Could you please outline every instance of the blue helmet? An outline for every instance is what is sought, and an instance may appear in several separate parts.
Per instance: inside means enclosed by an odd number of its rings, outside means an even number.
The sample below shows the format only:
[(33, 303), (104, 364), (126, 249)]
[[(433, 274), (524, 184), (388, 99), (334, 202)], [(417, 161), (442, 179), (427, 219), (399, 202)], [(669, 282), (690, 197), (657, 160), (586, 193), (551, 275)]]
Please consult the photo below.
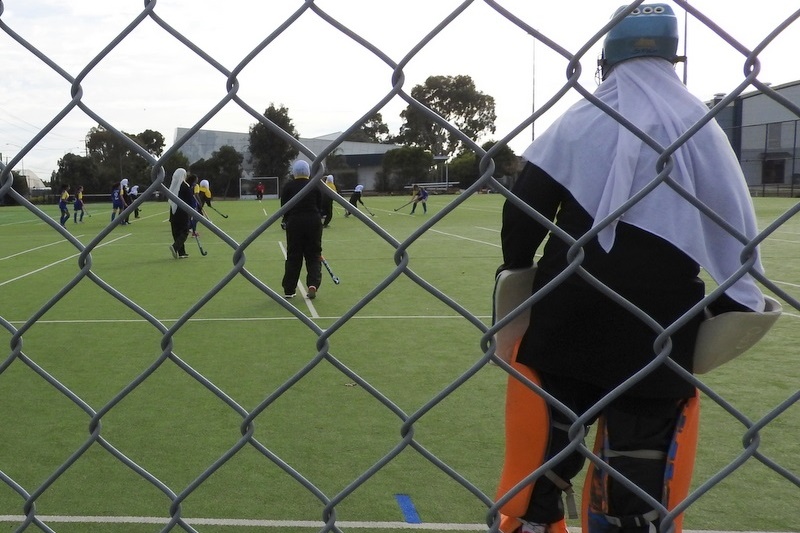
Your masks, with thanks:
[[(680, 59), (677, 54), (678, 42), (678, 26), (677, 19), (671, 7), (667, 4), (660, 3), (656, 4), (643, 4), (637, 7), (611, 29), (604, 40), (603, 52), (599, 62), (603, 80), (615, 65), (628, 59), (639, 57), (660, 57), (674, 63)], [(629, 6), (623, 6), (615, 11), (614, 16), (627, 9)]]

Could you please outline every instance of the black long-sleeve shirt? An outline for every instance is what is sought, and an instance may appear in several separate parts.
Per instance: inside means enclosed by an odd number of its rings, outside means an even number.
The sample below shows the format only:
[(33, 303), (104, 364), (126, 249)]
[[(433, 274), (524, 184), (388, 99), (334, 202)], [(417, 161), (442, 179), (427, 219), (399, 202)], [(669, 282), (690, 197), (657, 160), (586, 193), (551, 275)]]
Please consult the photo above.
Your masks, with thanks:
[[(575, 273), (545, 295), (532, 307), (530, 325), (520, 347), (518, 361), (542, 371), (571, 377), (608, 388), (614, 387), (642, 368), (656, 356), (658, 350), (653, 346), (656, 336), (652, 326)], [(704, 296), (704, 283), (698, 278), (699, 266), (675, 246), (648, 232), (625, 223), (623, 218), (617, 225), (613, 247), (606, 253), (595, 238), (589, 239), (575, 257), (586, 271), (665, 327), (676, 321)], [(512, 190), (518, 197), (573, 238), (578, 240), (591, 230), (593, 219), (566, 189), (536, 165), (527, 164)], [(529, 267), (550, 229), (545, 224), (531, 217), (508, 200), (503, 211), (502, 245), (504, 262), (501, 268)], [(666, 367), (661, 367), (629, 391), (636, 396), (685, 397), (693, 394), (694, 388)], [(537, 291), (569, 267), (568, 254), (571, 244), (555, 234), (551, 234), (544, 247), (543, 257), (539, 260), (533, 290)], [(685, 368), (690, 369), (697, 328), (702, 317), (699, 313), (673, 336), (670, 356)]]

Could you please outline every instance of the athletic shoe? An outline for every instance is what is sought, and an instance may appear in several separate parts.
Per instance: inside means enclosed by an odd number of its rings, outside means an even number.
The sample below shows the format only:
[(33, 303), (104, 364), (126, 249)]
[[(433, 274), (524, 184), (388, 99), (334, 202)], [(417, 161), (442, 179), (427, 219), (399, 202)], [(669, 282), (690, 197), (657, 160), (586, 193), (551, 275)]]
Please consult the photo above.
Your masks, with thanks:
[(174, 259), (178, 259), (179, 254), (178, 253), (172, 244), (171, 246), (170, 244), (169, 248), (172, 255)]
[(195, 232), (192, 232), (192, 237), (199, 237), (199, 233)]
[(308, 299), (313, 299), (316, 297), (317, 289), (315, 286), (309, 286), (308, 289), (308, 293), (307, 295)]
[(296, 295), (296, 293), (290, 293), (292, 294), (286, 293), (288, 294), (284, 294), (284, 298), (286, 299), (290, 299), (295, 297)]
[(179, 257), (180, 259), (184, 259), (189, 257), (189, 255), (187, 254), (180, 254)]

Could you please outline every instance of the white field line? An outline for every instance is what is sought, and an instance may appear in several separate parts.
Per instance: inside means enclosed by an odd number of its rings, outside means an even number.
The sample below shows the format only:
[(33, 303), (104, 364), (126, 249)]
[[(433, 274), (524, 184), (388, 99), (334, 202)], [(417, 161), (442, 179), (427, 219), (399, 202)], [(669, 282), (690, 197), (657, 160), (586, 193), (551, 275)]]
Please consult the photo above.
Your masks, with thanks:
[(8, 222), (0, 223), (0, 226), (7, 226), (24, 224), (39, 223), (44, 223), (43, 221), (37, 218), (34, 220), (26, 220), (22, 221)]
[[(335, 521), (336, 526), (340, 528), (381, 530), (382, 529), (394, 529), (428, 531), (485, 531), (489, 528), (484, 524), (448, 523), (421, 523), (365, 521)], [(324, 527), (324, 523), (320, 521), (288, 520), (228, 519), (198, 518), (183, 518), (189, 525), (207, 525), (241, 527), (286, 528), (319, 528)], [(163, 517), (131, 516), (76, 516), (54, 515), (35, 515), (44, 522), (57, 523), (153, 524), (167, 524), (169, 520)], [(21, 515), (0, 515), (0, 522), (24, 522), (25, 517)], [(684, 530), (685, 533), (731, 533), (724, 531), (701, 530)], [(800, 533), (800, 532), (767, 532), (739, 531), (738, 533)], [(568, 528), (571, 532), (579, 533), (581, 528), (574, 527)]]
[[(305, 301), (310, 313), (313, 318), (320, 318), (320, 317), (315, 307), (310, 299), (305, 296), (307, 292), (302, 282), (298, 280), (297, 287), (300, 293)], [(285, 260), (287, 258), (287, 254), (286, 249), (282, 241), (279, 241), (278, 243), (281, 249), (283, 255)]]
[[(79, 256), (80, 252), (69, 256), (55, 262), (49, 264), (37, 269), (0, 283), (0, 287), (32, 275), (69, 260)], [(96, 249), (119, 240), (127, 237), (132, 234), (127, 234), (122, 236), (121, 236), (100, 245), (95, 248)]]
[[(56, 241), (51, 243), (39, 246), (29, 249), (4, 257), (0, 257), (0, 261), (9, 259), (48, 247), (53, 245), (60, 244), (68, 243), (69, 241), (62, 240)], [(79, 238), (83, 237), (83, 235), (78, 235), (74, 238)]]
[[(373, 316), (357, 315), (350, 319), (355, 320), (445, 320), (464, 319), (459, 315), (436, 316), (430, 315), (377, 315)], [(99, 323), (103, 324), (130, 323), (144, 323), (146, 319), (79, 319), (45, 320), (39, 319), (36, 324), (90, 324)], [(297, 319), (293, 316), (284, 317), (238, 317), (216, 318), (191, 318), (188, 322), (256, 322), (279, 321), (292, 321)], [(341, 316), (317, 316), (317, 320), (339, 320)], [(156, 319), (163, 324), (168, 324), (176, 322), (178, 318)], [(491, 315), (476, 315), (477, 318), (487, 320), (491, 319)], [(24, 321), (8, 320), (12, 324), (23, 324)]]
[(444, 232), (431, 228), (429, 231), (456, 238), (469, 241), (487, 245), (498, 248), (502, 247), (498, 244), (471, 238), (455, 234)]
[[(484, 524), (428, 523), (353, 521), (336, 521), (336, 525), (341, 528), (377, 530), (390, 529), (433, 531), (483, 531), (489, 528)], [(183, 518), (189, 525), (211, 525), (220, 526), (276, 528), (282, 529), (291, 528), (313, 528), (318, 529), (325, 526), (322, 521), (286, 520), (228, 519), (198, 518)], [(167, 524), (169, 520), (163, 517), (129, 516), (74, 516), (52, 515), (36, 515), (39, 519), (46, 523), (90, 523), (123, 524), (127, 523), (140, 524)], [(0, 522), (24, 522), (24, 516), (6, 515), (0, 515)]]

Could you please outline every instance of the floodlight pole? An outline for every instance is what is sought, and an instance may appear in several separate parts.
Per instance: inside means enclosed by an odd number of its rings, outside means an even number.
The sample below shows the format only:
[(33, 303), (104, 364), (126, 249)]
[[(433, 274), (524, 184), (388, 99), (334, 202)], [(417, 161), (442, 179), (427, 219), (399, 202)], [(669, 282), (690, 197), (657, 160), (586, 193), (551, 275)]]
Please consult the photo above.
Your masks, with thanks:
[[(536, 73), (535, 75), (536, 67), (536, 39), (534, 36), (533, 40), (532, 53), (532, 114), (536, 112), (535, 99), (535, 85)], [(531, 140), (535, 140), (535, 121), (531, 123)]]

